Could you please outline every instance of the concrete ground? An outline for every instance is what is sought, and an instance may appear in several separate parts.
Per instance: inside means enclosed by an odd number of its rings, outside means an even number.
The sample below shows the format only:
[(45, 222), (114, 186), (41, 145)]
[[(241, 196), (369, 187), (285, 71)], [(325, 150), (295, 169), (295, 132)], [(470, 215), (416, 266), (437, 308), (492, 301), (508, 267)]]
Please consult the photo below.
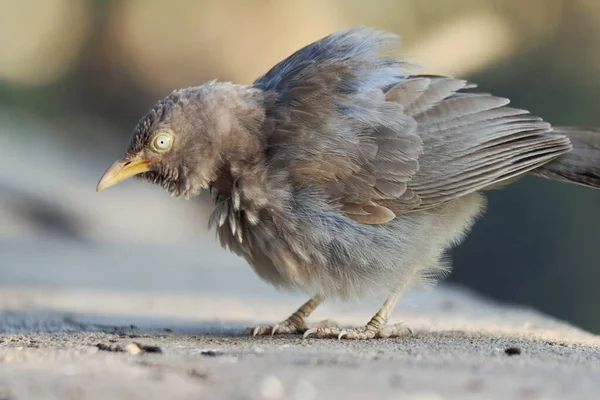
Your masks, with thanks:
[[(501, 307), (456, 288), (440, 287), (433, 292), (411, 291), (395, 315), (413, 325), (415, 336), (367, 341), (348, 341), (304, 339), (299, 336), (251, 337), (242, 330), (252, 323), (267, 323), (281, 319), (299, 303), (286, 296), (279, 300), (266, 296), (247, 301), (241, 296), (196, 296), (138, 294), (38, 289), (3, 289), (0, 298), (0, 354), (0, 399), (303, 399), (549, 399), (597, 399), (600, 391), (600, 338), (529, 310)], [(333, 305), (319, 311), (315, 318), (332, 317), (344, 325), (366, 321), (370, 310), (363, 306)]]
[[(302, 295), (280, 293), (259, 280), (243, 261), (221, 250), (206, 229), (206, 209), (196, 203), (172, 199), (157, 188), (132, 181), (96, 195), (93, 187), (110, 161), (82, 152), (73, 152), (37, 133), (45, 131), (30, 125), (31, 132), (13, 137), (29, 138), (27, 143), (0, 135), (0, 400), (81, 399), (420, 399), (598, 399), (600, 391), (600, 338), (530, 310), (491, 303), (462, 289), (443, 285), (431, 291), (413, 289), (401, 300), (392, 320), (411, 323), (415, 336), (364, 342), (309, 339), (298, 337), (251, 337), (241, 332), (247, 325), (273, 323), (284, 319), (306, 299)], [(329, 318), (347, 326), (365, 323), (380, 306), (382, 299), (358, 303), (326, 304), (316, 312), (313, 321)], [(0, 118), (0, 132), (20, 132), (24, 119), (5, 118)]]

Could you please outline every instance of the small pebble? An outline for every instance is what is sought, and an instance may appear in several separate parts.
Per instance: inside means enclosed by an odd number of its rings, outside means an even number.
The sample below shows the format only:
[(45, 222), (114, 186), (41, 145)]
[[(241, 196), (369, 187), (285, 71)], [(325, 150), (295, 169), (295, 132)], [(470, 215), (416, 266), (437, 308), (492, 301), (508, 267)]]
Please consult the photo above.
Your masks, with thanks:
[(124, 352), (125, 350), (121, 344), (119, 343), (112, 343), (108, 344), (104, 343), (99, 343), (95, 346), (100, 350), (102, 351), (119, 352)]
[(224, 355), (224, 352), (217, 350), (202, 350), (201, 353), (201, 355), (209, 357), (216, 357)]
[(136, 355), (143, 353), (143, 350), (135, 343), (129, 343), (125, 348), (125, 349), (129, 354)]
[(133, 342), (128, 344), (125, 348), (126, 351), (130, 354), (134, 355), (138, 355), (144, 353), (161, 353), (163, 352), (162, 348), (158, 347), (159, 346), (146, 345), (138, 343)]
[(144, 352), (151, 353), (163, 353), (163, 349), (161, 347), (153, 345), (145, 345), (137, 343), (138, 347), (140, 347)]
[(510, 347), (505, 349), (505, 353), (510, 356), (516, 355), (520, 355), (522, 351), (521, 350), (520, 348), (516, 347)]

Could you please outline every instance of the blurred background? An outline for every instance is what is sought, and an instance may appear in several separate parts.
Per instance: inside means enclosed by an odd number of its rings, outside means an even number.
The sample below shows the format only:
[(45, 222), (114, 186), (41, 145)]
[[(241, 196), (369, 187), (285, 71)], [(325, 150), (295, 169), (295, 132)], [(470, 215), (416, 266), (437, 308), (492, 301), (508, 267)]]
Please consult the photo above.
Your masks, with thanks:
[[(151, 185), (130, 181), (97, 195), (94, 187), (107, 166), (124, 151), (137, 120), (158, 100), (176, 88), (192, 86), (214, 78), (249, 83), (291, 52), (338, 29), (364, 24), (402, 35), (401, 55), (424, 66), (423, 72), (464, 77), (478, 83), (482, 90), (511, 98), (514, 106), (526, 108), (556, 125), (600, 126), (600, 3), (596, 0), (370, 0), (241, 1), (143, 0), (0, 0), (0, 292), (14, 287), (187, 294), (235, 292), (246, 297), (273, 290), (256, 278), (244, 262), (220, 249), (206, 227), (207, 204), (201, 199), (176, 201)], [(489, 211), (459, 248), (454, 251), (454, 272), (448, 281), (461, 284), (501, 301), (528, 305), (600, 334), (600, 191), (527, 177), (504, 189), (489, 193)]]

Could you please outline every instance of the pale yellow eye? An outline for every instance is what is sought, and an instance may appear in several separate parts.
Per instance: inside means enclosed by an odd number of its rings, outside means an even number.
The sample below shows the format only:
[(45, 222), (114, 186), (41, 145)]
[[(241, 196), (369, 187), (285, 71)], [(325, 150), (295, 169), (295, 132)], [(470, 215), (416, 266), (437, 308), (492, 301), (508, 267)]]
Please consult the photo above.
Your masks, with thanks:
[(164, 134), (158, 134), (153, 140), (153, 147), (158, 151), (165, 151), (169, 149), (171, 147), (172, 143), (172, 138), (170, 135)]

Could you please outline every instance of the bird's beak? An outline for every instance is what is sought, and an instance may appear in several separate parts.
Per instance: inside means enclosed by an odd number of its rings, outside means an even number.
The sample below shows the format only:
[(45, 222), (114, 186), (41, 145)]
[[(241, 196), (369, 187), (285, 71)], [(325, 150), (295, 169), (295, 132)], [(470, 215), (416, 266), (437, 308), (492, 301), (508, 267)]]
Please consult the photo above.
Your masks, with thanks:
[(148, 160), (117, 160), (109, 167), (100, 180), (97, 185), (96, 191), (98, 192), (114, 185), (134, 176), (150, 170), (150, 164)]

